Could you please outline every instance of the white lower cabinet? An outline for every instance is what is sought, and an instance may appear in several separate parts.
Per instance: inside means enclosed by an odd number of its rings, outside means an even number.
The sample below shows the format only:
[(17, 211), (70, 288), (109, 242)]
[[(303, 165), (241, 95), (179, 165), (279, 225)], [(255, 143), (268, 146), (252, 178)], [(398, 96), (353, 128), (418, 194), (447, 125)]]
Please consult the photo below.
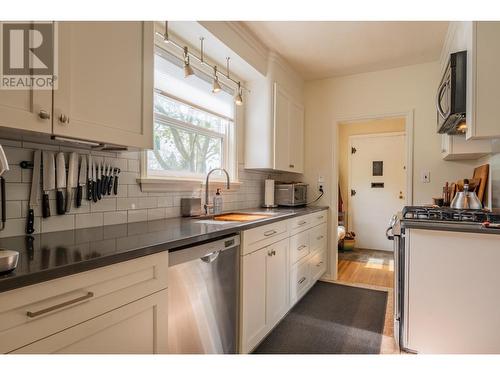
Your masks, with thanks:
[(140, 353), (167, 353), (167, 286), (168, 252), (163, 252), (120, 263), (6, 292), (0, 294), (0, 353)]
[(167, 353), (167, 329), (168, 325), (167, 316), (167, 289), (165, 289), (99, 316), (21, 348), (12, 352), (16, 354), (97, 354), (148, 354)]
[[(275, 230), (281, 234), (276, 236), (274, 243), (269, 243), (271, 239), (264, 240), (268, 232), (254, 228), (242, 233), (241, 283), (240, 318), (240, 353), (250, 353), (280, 321), (293, 306), (314, 284), (326, 271), (327, 238), (326, 229), (326, 211), (320, 214), (315, 213), (283, 221), (278, 224), (285, 232)], [(267, 245), (259, 249), (255, 249), (255, 241), (262, 241)]]
[(288, 238), (242, 257), (242, 292), (241, 296), (242, 304), (241, 348), (244, 353), (251, 351), (280, 319), (284, 316), (288, 309), (288, 245)]

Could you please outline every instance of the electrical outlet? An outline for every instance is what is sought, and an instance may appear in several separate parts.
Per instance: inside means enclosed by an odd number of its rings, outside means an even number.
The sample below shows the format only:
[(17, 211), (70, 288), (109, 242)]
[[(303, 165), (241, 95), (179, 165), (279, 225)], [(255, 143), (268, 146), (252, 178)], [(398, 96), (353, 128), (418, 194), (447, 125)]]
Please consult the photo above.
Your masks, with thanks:
[(422, 171), (421, 174), (421, 182), (424, 183), (430, 183), (430, 172), (428, 171)]
[(319, 175), (318, 179), (318, 183), (317, 184), (318, 190), (323, 190), (324, 192), (325, 188), (324, 176), (320, 175)]

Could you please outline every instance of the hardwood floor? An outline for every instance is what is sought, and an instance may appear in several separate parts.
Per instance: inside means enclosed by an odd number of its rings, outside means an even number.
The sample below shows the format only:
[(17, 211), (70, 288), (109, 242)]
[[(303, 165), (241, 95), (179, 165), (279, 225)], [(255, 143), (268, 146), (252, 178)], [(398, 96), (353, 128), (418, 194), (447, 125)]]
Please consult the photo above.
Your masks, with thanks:
[(393, 277), (394, 265), (391, 253), (381, 251), (360, 249), (356, 249), (350, 252), (339, 253), (338, 272), (338, 280), (353, 283), (358, 283), (393, 288)]
[(343, 284), (379, 290), (383, 290), (388, 292), (388, 297), (382, 342), (381, 347), (381, 354), (400, 354), (394, 339), (393, 312), (393, 280), (394, 266), (392, 257), (392, 253), (374, 250), (354, 249), (353, 251), (339, 254), (337, 282)]

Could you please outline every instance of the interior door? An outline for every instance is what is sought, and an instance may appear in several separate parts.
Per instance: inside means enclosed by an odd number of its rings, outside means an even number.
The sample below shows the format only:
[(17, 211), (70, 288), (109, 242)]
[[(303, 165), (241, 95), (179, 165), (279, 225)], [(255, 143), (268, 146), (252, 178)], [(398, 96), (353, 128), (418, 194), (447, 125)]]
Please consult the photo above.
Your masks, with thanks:
[(54, 112), (53, 133), (58, 135), (98, 142), (145, 148), (152, 148), (152, 140), (153, 108), (152, 104), (153, 88), (153, 22), (59, 22), (59, 65), (60, 77), (58, 90), (54, 90)]
[(385, 231), (392, 216), (403, 208), (406, 198), (405, 135), (401, 133), (386, 133), (351, 137), (350, 164), (349, 169), (350, 193), (348, 206), (349, 218), (349, 230), (356, 233), (356, 248), (392, 251), (392, 242), (386, 238)]

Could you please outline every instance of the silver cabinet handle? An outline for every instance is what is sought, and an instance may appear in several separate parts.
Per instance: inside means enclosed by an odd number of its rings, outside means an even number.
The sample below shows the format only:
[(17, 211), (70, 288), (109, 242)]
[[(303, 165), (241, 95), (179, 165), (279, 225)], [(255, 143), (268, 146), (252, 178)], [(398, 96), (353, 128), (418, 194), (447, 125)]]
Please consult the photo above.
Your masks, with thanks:
[(317, 240), (320, 240), (324, 238), (324, 237), (325, 236), (321, 235), (317, 237)]
[(33, 312), (29, 311), (27, 311), (26, 315), (31, 318), (32, 318), (51, 312), (59, 309), (65, 307), (69, 306), (73, 304), (87, 300), (95, 296), (93, 292), (88, 292), (86, 295), (64, 302), (61, 303), (50, 307)]
[(318, 216), (317, 219), (320, 220), (324, 218), (324, 216), (322, 215), (320, 216)]
[(299, 226), (303, 225), (307, 223), (307, 221), (302, 221), (298, 223)]
[(318, 267), (322, 266), (320, 265), (323, 264), (323, 261), (322, 261), (317, 264), (317, 268)]
[(264, 236), (270, 236), (277, 233), (277, 231), (275, 230), (270, 230), (265, 232), (264, 231)]
[(47, 120), (51, 118), (50, 112), (49, 114), (48, 112), (44, 110), (40, 110), (38, 114), (39, 118), (45, 120)]
[(68, 124), (70, 121), (69, 117), (64, 114), (61, 114), (59, 117), (59, 122), (63, 124)]
[(300, 251), (308, 246), (304, 245), (302, 245), (298, 247), (297, 250)]
[(298, 284), (302, 284), (306, 279), (306, 277), (302, 277), (299, 281)]
[(276, 255), (276, 251), (275, 250), (271, 250), (269, 251), (268, 252), (268, 256), (275, 256)]
[(290, 168), (294, 168), (294, 164), (290, 164), (289, 166)]

